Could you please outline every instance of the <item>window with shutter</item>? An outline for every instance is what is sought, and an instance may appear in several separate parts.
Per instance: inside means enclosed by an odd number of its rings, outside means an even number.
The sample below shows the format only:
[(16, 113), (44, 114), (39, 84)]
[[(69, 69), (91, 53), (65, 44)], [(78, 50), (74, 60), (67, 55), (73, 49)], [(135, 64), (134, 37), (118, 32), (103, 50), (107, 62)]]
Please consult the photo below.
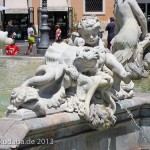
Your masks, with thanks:
[(84, 5), (83, 3), (84, 11), (83, 13), (86, 14), (105, 14), (105, 0), (83, 0)]

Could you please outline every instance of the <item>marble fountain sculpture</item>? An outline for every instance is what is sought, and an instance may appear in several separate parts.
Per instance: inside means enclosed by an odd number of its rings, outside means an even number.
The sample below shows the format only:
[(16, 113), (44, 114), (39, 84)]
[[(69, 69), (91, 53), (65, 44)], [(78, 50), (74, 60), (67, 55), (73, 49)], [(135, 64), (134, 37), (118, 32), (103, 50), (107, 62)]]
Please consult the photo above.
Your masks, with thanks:
[(0, 50), (2, 55), (3, 53), (3, 51), (5, 47), (5, 45), (11, 44), (13, 42), (12, 38), (8, 38), (8, 32), (6, 32), (0, 31)]
[[(134, 97), (134, 91), (133, 93), (134, 84), (131, 79), (133, 76), (137, 77), (142, 76), (143, 69), (143, 63), (142, 61), (143, 51), (149, 44), (149, 36), (146, 36), (147, 32), (143, 29), (142, 40), (138, 43), (140, 36), (140, 29), (137, 25), (135, 20), (130, 12), (127, 11), (126, 13), (132, 16), (131, 19), (136, 27), (133, 35), (138, 35), (130, 39), (131, 45), (126, 40), (125, 43), (118, 41), (123, 39), (122, 34), (124, 35), (124, 26), (127, 27), (126, 22), (123, 23), (121, 28), (116, 36), (113, 40), (113, 47), (115, 52), (115, 56), (109, 50), (105, 48), (104, 43), (98, 36), (97, 34), (100, 28), (100, 22), (97, 17), (93, 16), (85, 17), (79, 22), (78, 27), (79, 33), (74, 33), (68, 41), (68, 44), (64, 43), (54, 43), (48, 48), (45, 54), (45, 64), (38, 67), (36, 71), (35, 76), (28, 79), (20, 86), (13, 89), (10, 99), (10, 104), (7, 108), (6, 117), (11, 118), (24, 120), (23, 125), (27, 123), (27, 127), (30, 132), (28, 136), (32, 136), (32, 131), (38, 136), (42, 136), (37, 134), (37, 127), (40, 131), (41, 126), (45, 127), (46, 124), (49, 132), (47, 122), (48, 118), (54, 128), (58, 125), (55, 116), (60, 120), (59, 124), (66, 121), (67, 119), (73, 120), (78, 117), (80, 121), (86, 121), (91, 128), (104, 131), (109, 128), (116, 123), (117, 120), (121, 122), (128, 121), (130, 116), (136, 126), (140, 131), (137, 133), (143, 134), (141, 127), (136, 123), (132, 115), (128, 109), (133, 109), (134, 115), (140, 117), (134, 111), (138, 111), (141, 116), (150, 117), (143, 112), (143, 106), (149, 107), (150, 102), (148, 98)], [(116, 11), (120, 10), (119, 7), (127, 7), (132, 4), (129, 0), (120, 1), (118, 0), (115, 4)], [(124, 124), (121, 128), (117, 127), (112, 129), (113, 135), (110, 138), (114, 136), (119, 137), (122, 132), (124, 132)], [(64, 134), (60, 131), (63, 136), (75, 133), (75, 130), (70, 129), (71, 132), (65, 132)], [(123, 142), (118, 142), (117, 148), (112, 148), (114, 150), (120, 147), (124, 149)], [(77, 128), (77, 130), (91, 131), (85, 124), (82, 130)], [(88, 146), (85, 146), (83, 141), (79, 149), (85, 150)], [(126, 123), (125, 127), (128, 132), (131, 126)], [(145, 142), (149, 143), (148, 135), (145, 133), (144, 139), (148, 138)], [(34, 121), (40, 124), (39, 126), (32, 122), (32, 118), (35, 118)], [(63, 146), (67, 145), (68, 150), (74, 147), (68, 147), (72, 141), (68, 145), (63, 143)], [(133, 131), (133, 135), (136, 141), (137, 134)], [(63, 148), (61, 144), (56, 148), (59, 150)], [(129, 132), (123, 133), (128, 139)], [(96, 144), (92, 145), (92, 149), (97, 149)], [(142, 71), (136, 70), (136, 64)], [(139, 11), (138, 6), (135, 5), (137, 13)], [(44, 121), (35, 120), (39, 118), (46, 118), (46, 119), (40, 119)], [(119, 60), (120, 56), (124, 60), (123, 62)], [(108, 137), (107, 133), (103, 137), (107, 139)], [(119, 129), (120, 133), (113, 131)], [(49, 136), (45, 131), (44, 136)], [(127, 144), (130, 148), (134, 145)], [(63, 124), (61, 130), (65, 129)], [(71, 119), (68, 114), (72, 114)], [(101, 149), (106, 149), (104, 145)], [(34, 125), (35, 132), (32, 130)], [(124, 58), (124, 56), (129, 56), (128, 58)], [(93, 139), (99, 135), (99, 134), (93, 137)], [(92, 141), (91, 136), (89, 141)], [(91, 150), (89, 145), (88, 150)], [(126, 67), (129, 66), (130, 70)], [(120, 47), (124, 47), (121, 50)], [(44, 129), (42, 129), (43, 134)]]
[(26, 81), (19, 87), (15, 88), (12, 92), (9, 105), (7, 114), (8, 116), (12, 113), (21, 113), (22, 109), (19, 108), (24, 108), (29, 109), (34, 111), (38, 111), (39, 115), (47, 115), (51, 108), (58, 108), (63, 106), (65, 111), (70, 112), (76, 112), (80, 116), (86, 119), (91, 122), (95, 128), (103, 129), (107, 128), (115, 122), (116, 118), (114, 114), (116, 110), (116, 104), (114, 100), (110, 94), (111, 89), (116, 90), (116, 96), (119, 95), (117, 91), (113, 85), (114, 81), (113, 74), (128, 84), (130, 81), (130, 77), (123, 67), (115, 58), (113, 54), (104, 50), (100, 51), (97, 49), (90, 47), (83, 46), (83, 47), (70, 46), (64, 43), (59, 44), (55, 43), (49, 47), (45, 55), (46, 60), (46, 64), (39, 67), (36, 72), (35, 76), (31, 78)]
[(144, 67), (145, 65), (147, 70), (149, 63), (148, 56), (146, 56), (143, 64), (143, 54), (146, 49), (146, 48), (150, 47), (150, 34), (147, 33), (147, 23), (146, 18), (139, 6), (136, 0), (116, 0), (114, 6), (114, 14), (116, 19), (115, 34), (116, 35), (112, 41), (113, 52), (119, 62), (121, 62), (127, 71), (131, 73), (132, 77), (132, 78), (137, 79), (143, 77), (148, 77), (148, 73), (145, 69)]
[(89, 40), (86, 35), (85, 42), (91, 46), (71, 46), (65, 43), (55, 43), (49, 47), (45, 54), (46, 64), (39, 67), (36, 72), (34, 77), (27, 80), (19, 87), (15, 88), (12, 92), (10, 100), (10, 105), (8, 106), (7, 117), (13, 113), (21, 113), (25, 110), (19, 109), (22, 108), (29, 109), (38, 112), (40, 116), (43, 115), (47, 115), (52, 108), (59, 108), (63, 106), (64, 111), (71, 112), (71, 113), (76, 112), (80, 117), (84, 118), (93, 124), (93, 128), (97, 128), (101, 130), (110, 127), (110, 125), (114, 124), (116, 120), (114, 114), (116, 110), (116, 104), (114, 99), (120, 99), (131, 98), (133, 95), (133, 87), (125, 90), (121, 87), (120, 80), (127, 84), (131, 83), (130, 73), (126, 72), (124, 68), (121, 63), (119, 63), (115, 57), (109, 50), (105, 49), (104, 44), (100, 38), (96, 34), (99, 30), (100, 26), (100, 22), (97, 17), (90, 16), (82, 19), (79, 25), (84, 24), (82, 25), (87, 27), (82, 29), (79, 27), (82, 31), (87, 30), (83, 33), (89, 34), (88, 32), (93, 30), (95, 36), (93, 40)]
[[(10, 104), (8, 107), (7, 116), (11, 116), (13, 114), (25, 113), (28, 109), (36, 112), (40, 116), (44, 116), (49, 114), (50, 110), (54, 108), (58, 108), (58, 112), (63, 110), (71, 113), (76, 112), (80, 117), (84, 118), (92, 124), (93, 128), (101, 129), (105, 129), (109, 127), (116, 122), (115, 112), (116, 110), (116, 100), (122, 100), (132, 98), (134, 94), (133, 90), (134, 84), (131, 80), (131, 72), (127, 72), (123, 66), (108, 49), (105, 48), (104, 43), (98, 36), (99, 29), (101, 24), (97, 17), (93, 16), (90, 16), (82, 18), (78, 25), (78, 29), (79, 33), (73, 33), (72, 39), (69, 39), (69, 44), (63, 43), (55, 43), (47, 49), (45, 56), (46, 64), (39, 67), (36, 72), (34, 77), (27, 80), (19, 87), (15, 88), (12, 92), (10, 100)], [(114, 39), (114, 43), (115, 43), (117, 36)]]

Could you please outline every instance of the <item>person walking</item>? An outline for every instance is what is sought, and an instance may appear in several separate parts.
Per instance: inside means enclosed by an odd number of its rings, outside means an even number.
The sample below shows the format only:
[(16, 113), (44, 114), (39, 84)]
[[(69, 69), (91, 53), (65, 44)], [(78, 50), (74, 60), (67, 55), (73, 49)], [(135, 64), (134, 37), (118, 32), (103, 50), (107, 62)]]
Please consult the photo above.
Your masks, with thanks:
[(59, 25), (56, 25), (56, 27), (55, 38), (56, 42), (60, 42), (61, 40), (61, 32), (62, 32)]
[(111, 41), (114, 37), (115, 25), (115, 18), (114, 17), (110, 17), (110, 23), (108, 23), (105, 29), (105, 31), (108, 31), (107, 42), (107, 48), (110, 49), (111, 47)]
[(11, 39), (15, 39), (16, 34), (15, 31), (15, 26), (14, 28), (12, 20), (9, 20), (8, 23), (7, 27), (6, 25), (6, 30), (8, 33), (8, 37), (13, 38)]
[(28, 55), (28, 54), (32, 54), (33, 45), (35, 42), (35, 37), (34, 32), (33, 23), (30, 23), (27, 30), (28, 36), (28, 43), (29, 43), (25, 54)]

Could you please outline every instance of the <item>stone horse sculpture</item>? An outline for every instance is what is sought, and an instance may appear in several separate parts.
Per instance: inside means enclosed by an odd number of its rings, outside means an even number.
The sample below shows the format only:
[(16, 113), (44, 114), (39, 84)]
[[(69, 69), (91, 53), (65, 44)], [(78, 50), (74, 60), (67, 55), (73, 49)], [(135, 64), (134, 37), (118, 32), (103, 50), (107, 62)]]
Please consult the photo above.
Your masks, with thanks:
[(21, 86), (14, 89), (11, 96), (10, 100), (10, 104), (8, 107), (7, 115), (18, 111), (22, 108), (31, 109), (29, 110), (38, 111), (42, 115), (46, 115), (50, 109), (55, 108), (59, 108), (63, 105), (65, 105), (64, 110), (70, 112), (77, 112), (80, 116), (85, 118), (92, 123), (95, 128), (102, 129), (106, 129), (116, 121), (114, 114), (116, 110), (116, 104), (114, 100), (110, 94), (113, 84), (113, 74), (115, 74), (125, 82), (128, 83), (130, 82), (130, 77), (123, 67), (115, 58), (113, 54), (104, 50), (99, 52), (99, 49), (84, 46), (82, 47), (70, 46), (64, 43), (59, 44), (55, 43), (47, 49), (45, 56), (46, 60), (46, 64), (39, 67), (36, 72), (35, 76), (25, 81)]

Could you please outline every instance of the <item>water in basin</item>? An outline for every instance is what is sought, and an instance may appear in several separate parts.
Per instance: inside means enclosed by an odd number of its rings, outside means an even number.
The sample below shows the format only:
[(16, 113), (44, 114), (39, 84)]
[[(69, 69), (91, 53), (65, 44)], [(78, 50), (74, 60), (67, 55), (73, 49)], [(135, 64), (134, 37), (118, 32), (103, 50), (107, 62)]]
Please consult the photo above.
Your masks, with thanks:
[(5, 112), (7, 107), (9, 104), (9, 100), (11, 93), (12, 89), (21, 85), (24, 81), (33, 76), (34, 76), (36, 70), (39, 65), (44, 64), (44, 58), (32, 58), (27, 57), (23, 58), (19, 57), (14, 57), (16, 58), (0, 58), (0, 95), (0, 117), (4, 116), (5, 115), (4, 112)]
[(140, 80), (133, 80), (133, 81), (135, 84), (134, 91), (140, 93), (140, 92), (143, 93), (150, 93), (150, 77), (148, 78), (144, 78)]

